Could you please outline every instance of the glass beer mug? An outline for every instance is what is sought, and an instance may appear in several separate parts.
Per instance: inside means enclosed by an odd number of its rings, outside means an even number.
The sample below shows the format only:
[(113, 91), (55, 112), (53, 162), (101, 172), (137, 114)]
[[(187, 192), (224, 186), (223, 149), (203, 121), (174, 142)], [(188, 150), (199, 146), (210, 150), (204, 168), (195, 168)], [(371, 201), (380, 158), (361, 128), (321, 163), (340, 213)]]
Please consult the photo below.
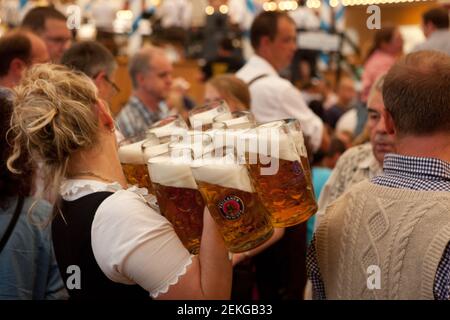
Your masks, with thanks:
[(253, 188), (245, 165), (240, 165), (232, 153), (220, 152), (221, 156), (216, 157), (213, 152), (206, 151), (202, 158), (195, 159), (191, 164), (191, 169), (200, 191), (211, 214), (218, 226), (220, 232), (228, 249), (234, 253), (247, 251), (260, 245), (269, 239), (273, 233), (273, 227), (271, 224), (269, 214), (262, 204)]
[(188, 126), (185, 122), (180, 115), (173, 115), (159, 121), (153, 124), (148, 131), (148, 132), (153, 134), (159, 139), (161, 143), (163, 143), (176, 140), (178, 136), (183, 135), (188, 131)]
[(155, 192), (161, 212), (172, 224), (176, 233), (186, 248), (193, 254), (198, 254), (200, 249), (200, 244), (203, 226), (203, 214), (205, 205), (196, 183), (192, 175), (190, 167), (191, 157), (183, 157), (182, 153), (178, 154), (178, 150), (184, 148), (188, 150), (189, 146), (183, 143), (173, 142), (168, 145), (168, 150), (165, 154), (150, 158), (148, 162), (148, 167)]
[(299, 154), (302, 165), (309, 184), (313, 191), (314, 192), (312, 185), (312, 181), (311, 170), (307, 150), (304, 140), (304, 136), (302, 131), (300, 122), (296, 119), (290, 118), (292, 119), (285, 119), (283, 120), (286, 125), (293, 140), (298, 154)]
[(153, 145), (158, 145), (159, 141), (155, 135), (146, 133), (141, 135), (135, 136), (121, 141), (119, 144), (118, 152), (123, 171), (129, 185), (135, 185), (142, 188), (145, 187), (151, 195), (154, 192), (147, 168), (147, 161), (149, 157), (147, 148)]
[(253, 114), (248, 111), (237, 111), (230, 113), (225, 113), (214, 117), (213, 122), (213, 128), (218, 129), (245, 129), (252, 128), (256, 126), (256, 121)]
[(246, 151), (246, 161), (253, 184), (262, 202), (271, 215), (273, 227), (289, 227), (305, 221), (317, 211), (317, 206), (311, 184), (302, 163), (289, 129), (283, 121), (276, 121), (259, 125), (249, 136), (249, 140)]
[(189, 121), (193, 130), (202, 131), (206, 131), (212, 129), (213, 119), (217, 116), (223, 114), (229, 114), (230, 110), (226, 102), (222, 100), (221, 101), (217, 101), (201, 106), (197, 107), (193, 109), (189, 112)]

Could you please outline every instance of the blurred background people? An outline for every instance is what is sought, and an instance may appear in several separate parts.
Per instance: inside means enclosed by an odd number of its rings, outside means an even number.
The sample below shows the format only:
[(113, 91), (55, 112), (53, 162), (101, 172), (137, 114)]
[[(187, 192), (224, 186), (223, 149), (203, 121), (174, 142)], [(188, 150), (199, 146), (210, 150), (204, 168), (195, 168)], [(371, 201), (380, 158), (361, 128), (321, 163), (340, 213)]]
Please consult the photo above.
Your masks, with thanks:
[[(0, 89), (0, 213), (0, 299), (17, 300), (65, 299), (68, 297), (56, 262), (52, 242), (51, 229), (47, 222), (52, 216), (52, 207), (48, 202), (31, 197), (33, 181), (33, 166), (27, 153), (21, 154), (18, 160), (23, 166), (20, 174), (14, 174), (7, 169), (6, 162), (13, 149), (7, 140), (7, 133), (10, 127), (10, 123), (13, 106), (10, 93), (4, 89)], [(32, 215), (29, 214), (31, 209)]]
[(169, 111), (167, 107), (163, 102), (167, 97), (172, 87), (172, 78), (173, 68), (172, 64), (167, 57), (164, 50), (154, 47), (144, 47), (130, 59), (129, 66), (129, 72), (133, 87), (133, 91), (128, 103), (124, 106), (116, 117), (117, 124), (122, 134), (127, 138), (133, 136), (142, 132), (149, 128), (155, 122), (166, 117)]
[(266, 11), (257, 16), (253, 22), (251, 29), (251, 42), (256, 54), (235, 74), (249, 86), (252, 98), (251, 110), (255, 116), (256, 120), (261, 122), (289, 118), (295, 118), (300, 121), (304, 134), (310, 137), (314, 151), (328, 148), (329, 138), (322, 121), (308, 108), (300, 92), (287, 80), (280, 77), (278, 73), (290, 64), (296, 48), (296, 33), (295, 24), (286, 13)]
[(213, 77), (205, 83), (204, 103), (207, 104), (215, 101), (226, 100), (231, 112), (236, 111), (245, 111), (250, 109), (251, 101), (250, 93), (247, 84), (232, 74), (224, 74)]
[(245, 64), (241, 57), (237, 56), (235, 53), (235, 49), (232, 42), (232, 39), (228, 37), (224, 37), (220, 42), (217, 54), (213, 59), (208, 60), (202, 68), (203, 75), (203, 79), (206, 80), (214, 76), (227, 73), (235, 73)]
[(358, 105), (357, 112), (357, 123), (354, 135), (357, 136), (362, 132), (367, 120), (367, 109), (366, 105), (371, 87), (379, 76), (387, 72), (401, 54), (403, 49), (403, 38), (397, 27), (391, 26), (383, 26), (383, 28), (376, 31), (371, 48), (368, 53), (365, 61), (363, 74), (361, 79), (362, 83), (361, 100), (362, 104)]
[(450, 41), (449, 18), (449, 13), (447, 9), (441, 8), (434, 8), (425, 12), (422, 16), (422, 26), (423, 32), (426, 38), (425, 42), (417, 45), (412, 51), (429, 50), (435, 50), (443, 52), (450, 55)]
[(369, 96), (368, 105), (368, 117), (367, 128), (370, 135), (370, 143), (355, 146), (346, 151), (339, 159), (330, 177), (326, 183), (321, 193), (318, 204), (319, 210), (316, 214), (316, 227), (319, 225), (327, 207), (330, 204), (350, 188), (351, 186), (364, 180), (370, 179), (378, 175), (382, 174), (382, 167), (385, 155), (390, 152), (394, 152), (393, 136), (388, 133), (384, 124), (383, 116), (385, 112), (385, 108), (382, 95), (383, 82), (385, 76), (381, 75), (378, 80), (374, 83)]
[(0, 87), (11, 88), (18, 84), (27, 68), (34, 64), (47, 62), (50, 59), (44, 42), (40, 38), (28, 31), (21, 30), (17, 30), (11, 32), (0, 38)]
[(60, 63), (76, 70), (82, 71), (84, 73), (93, 80), (99, 91), (99, 97), (107, 102), (111, 102), (111, 100), (120, 90), (114, 81), (117, 68), (117, 64), (114, 57), (106, 47), (99, 43), (94, 41), (83, 41), (72, 45), (64, 54)]
[(23, 19), (22, 23), (22, 27), (27, 29), (41, 37), (47, 47), (51, 62), (55, 63), (59, 63), (65, 50), (66, 50), (70, 47), (72, 39), (72, 32), (67, 28), (66, 17), (61, 12), (50, 6), (46, 7), (35, 7), (28, 12)]

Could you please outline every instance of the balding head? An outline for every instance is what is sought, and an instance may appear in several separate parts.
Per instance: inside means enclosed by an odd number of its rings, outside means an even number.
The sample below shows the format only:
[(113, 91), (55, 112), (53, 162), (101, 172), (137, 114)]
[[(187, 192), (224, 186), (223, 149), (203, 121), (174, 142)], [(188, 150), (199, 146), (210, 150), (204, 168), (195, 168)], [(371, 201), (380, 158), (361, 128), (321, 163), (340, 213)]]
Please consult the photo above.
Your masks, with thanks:
[(0, 55), (3, 59), (0, 59), (0, 77), (3, 86), (11, 87), (17, 84), (21, 79), (23, 71), (28, 67), (34, 64), (48, 62), (49, 56), (44, 42), (39, 37), (28, 31), (22, 30), (16, 30), (9, 33), (0, 39)]
[(132, 82), (134, 88), (136, 89), (138, 86), (138, 78), (137, 80), (139, 74), (145, 73), (151, 70), (154, 64), (155, 57), (158, 56), (158, 58), (166, 59), (169, 61), (166, 56), (164, 51), (160, 48), (152, 46), (148, 46), (139, 50), (131, 59), (129, 63), (129, 72)]

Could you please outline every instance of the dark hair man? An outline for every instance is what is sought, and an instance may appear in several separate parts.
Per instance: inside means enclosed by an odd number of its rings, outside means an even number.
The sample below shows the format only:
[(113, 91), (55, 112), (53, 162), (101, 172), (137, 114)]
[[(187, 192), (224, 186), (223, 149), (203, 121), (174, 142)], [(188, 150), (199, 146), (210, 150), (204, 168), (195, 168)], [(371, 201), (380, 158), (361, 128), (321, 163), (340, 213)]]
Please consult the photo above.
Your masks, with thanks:
[(26, 68), (36, 63), (45, 63), (50, 59), (44, 42), (37, 36), (29, 32), (21, 30), (17, 30), (11, 32), (0, 39), (0, 87), (12, 88), (19, 83)]
[(52, 6), (46, 7), (36, 7), (30, 10), (25, 16), (22, 22), (22, 27), (26, 28), (33, 32), (43, 39), (46, 45), (52, 62), (59, 63), (64, 52), (66, 50), (70, 47), (72, 39), (72, 35), (66, 24), (66, 17)]
[(251, 27), (251, 43), (255, 53), (244, 66), (235, 74), (249, 85), (252, 101), (251, 110), (254, 114), (257, 121), (263, 122), (287, 118), (296, 118), (301, 122), (303, 131), (310, 139), (314, 152), (320, 148), (326, 150), (329, 142), (329, 138), (321, 120), (306, 104), (300, 92), (287, 80), (280, 77), (278, 73), (289, 66), (295, 52), (297, 39), (295, 23), (286, 13), (275, 11), (277, 12), (263, 12), (255, 18)]
[(450, 41), (449, 18), (449, 13), (447, 9), (441, 8), (434, 8), (425, 12), (422, 17), (422, 27), (425, 37), (427, 38), (425, 42), (418, 45), (414, 48), (414, 51), (427, 50), (435, 50), (440, 51), (446, 53), (450, 55)]
[(83, 72), (91, 78), (92, 78), (99, 91), (99, 96), (103, 99), (109, 102), (118, 93), (119, 89), (113, 81), (117, 67), (117, 64), (114, 57), (108, 49), (98, 42), (92, 41), (84, 41), (72, 45), (64, 54), (61, 60), (61, 64), (62, 64)]

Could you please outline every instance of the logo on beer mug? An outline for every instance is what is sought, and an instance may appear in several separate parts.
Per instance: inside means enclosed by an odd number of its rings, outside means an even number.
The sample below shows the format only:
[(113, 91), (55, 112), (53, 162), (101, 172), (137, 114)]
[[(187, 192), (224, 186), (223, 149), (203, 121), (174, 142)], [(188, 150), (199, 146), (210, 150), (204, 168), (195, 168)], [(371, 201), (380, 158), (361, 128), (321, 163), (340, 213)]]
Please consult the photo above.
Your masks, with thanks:
[(233, 196), (227, 196), (226, 198), (221, 201), (220, 202), (218, 208), (219, 206), (220, 211), (224, 217), (228, 220), (235, 220), (239, 218), (242, 214), (244, 211), (244, 206), (243, 202), (239, 197)]

